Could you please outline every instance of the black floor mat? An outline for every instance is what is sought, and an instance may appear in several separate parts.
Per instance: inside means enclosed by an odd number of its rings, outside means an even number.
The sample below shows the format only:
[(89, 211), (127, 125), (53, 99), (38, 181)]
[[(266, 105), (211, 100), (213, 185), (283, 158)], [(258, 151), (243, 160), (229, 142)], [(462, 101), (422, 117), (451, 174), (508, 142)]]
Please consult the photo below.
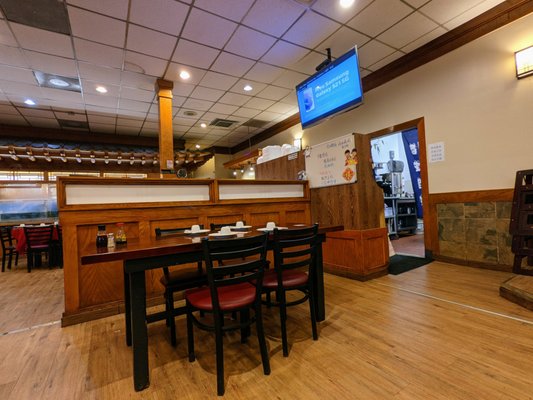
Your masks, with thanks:
[(396, 275), (400, 274), (407, 271), (414, 269), (427, 264), (433, 261), (432, 259), (400, 255), (393, 255), (390, 259), (388, 270), (389, 274)]

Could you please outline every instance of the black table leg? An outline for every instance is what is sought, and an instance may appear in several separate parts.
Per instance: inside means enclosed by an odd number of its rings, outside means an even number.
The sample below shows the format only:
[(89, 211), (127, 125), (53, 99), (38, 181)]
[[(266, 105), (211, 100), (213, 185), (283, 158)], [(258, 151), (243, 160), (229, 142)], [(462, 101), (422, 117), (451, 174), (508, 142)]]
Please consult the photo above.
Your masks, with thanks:
[(129, 274), (126, 273), (124, 268), (123, 270), (124, 280), (124, 293), (125, 315), (125, 322), (126, 342), (127, 346), (132, 346), (131, 322), (131, 315), (130, 292), (130, 283)]
[(321, 321), (325, 320), (325, 305), (324, 282), (323, 260), (322, 251), (322, 243), (325, 238), (320, 237), (316, 252), (315, 267), (314, 291), (315, 297), (315, 307), (316, 317), (317, 321)]
[(131, 323), (131, 328), (133, 351), (134, 386), (136, 391), (140, 391), (150, 386), (149, 377), (148, 354), (148, 337), (146, 317), (146, 299), (145, 274), (144, 270), (139, 272), (133, 272), (129, 274), (130, 291)]

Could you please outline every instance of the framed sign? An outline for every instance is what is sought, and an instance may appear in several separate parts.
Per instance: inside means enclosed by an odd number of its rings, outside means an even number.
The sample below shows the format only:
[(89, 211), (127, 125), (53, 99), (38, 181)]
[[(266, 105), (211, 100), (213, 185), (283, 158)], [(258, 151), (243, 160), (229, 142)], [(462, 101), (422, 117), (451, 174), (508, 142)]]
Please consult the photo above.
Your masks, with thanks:
[(310, 186), (310, 188), (315, 188), (347, 184), (353, 183), (357, 181), (357, 169), (358, 159), (355, 144), (354, 135), (350, 134), (310, 147), (305, 154), (305, 161), (306, 171)]

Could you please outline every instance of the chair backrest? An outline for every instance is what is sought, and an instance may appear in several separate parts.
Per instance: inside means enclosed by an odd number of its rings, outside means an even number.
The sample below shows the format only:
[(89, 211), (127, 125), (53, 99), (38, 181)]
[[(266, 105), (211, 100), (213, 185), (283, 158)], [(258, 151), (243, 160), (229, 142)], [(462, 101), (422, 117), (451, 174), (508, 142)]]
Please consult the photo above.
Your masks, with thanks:
[(11, 231), (12, 227), (10, 226), (4, 226), (0, 227), (2, 249), (5, 251), (5, 249), (12, 246), (13, 245)]
[(281, 275), (283, 270), (293, 269), (297, 268), (302, 269), (307, 269), (311, 277), (314, 267), (314, 263), (316, 255), (317, 243), (318, 223), (312, 226), (295, 229), (282, 230), (275, 228), (273, 232), (274, 265), (278, 276), (278, 282), (281, 282)]
[(28, 248), (30, 250), (36, 247), (49, 246), (52, 239), (53, 226), (48, 226), (24, 227), (24, 231)]
[[(235, 226), (235, 225), (237, 221), (233, 222), (219, 223), (211, 223), (210, 226), (211, 231), (213, 231), (221, 228), (224, 226)], [(246, 223), (243, 219), (243, 224), (246, 225)]]
[[(156, 237), (164, 236), (167, 235), (184, 233), (185, 230), (188, 230), (192, 228), (190, 227), (168, 228), (162, 229), (158, 227), (155, 230)], [(204, 229), (203, 225), (199, 225), (200, 229)]]
[[(259, 304), (260, 300), (264, 270), (266, 264), (267, 242), (269, 236), (266, 233), (250, 237), (227, 239), (211, 239), (205, 238), (202, 242), (204, 259), (206, 264), (208, 283), (210, 288), (213, 304), (213, 309), (216, 315), (220, 310), (218, 295), (218, 288), (221, 287), (245, 282), (254, 283), (256, 290), (256, 300)], [(231, 263), (225, 263), (223, 262), (231, 259)]]

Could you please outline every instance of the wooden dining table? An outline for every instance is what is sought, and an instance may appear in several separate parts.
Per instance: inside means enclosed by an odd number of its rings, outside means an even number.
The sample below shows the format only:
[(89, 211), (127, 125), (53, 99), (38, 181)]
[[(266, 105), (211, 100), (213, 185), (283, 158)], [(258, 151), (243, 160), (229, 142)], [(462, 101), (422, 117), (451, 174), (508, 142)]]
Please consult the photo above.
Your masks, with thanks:
[[(137, 392), (149, 387), (148, 342), (146, 300), (145, 271), (160, 268), (189, 263), (202, 261), (201, 240), (208, 235), (196, 236), (177, 234), (161, 237), (145, 237), (137, 239), (128, 239), (127, 244), (109, 248), (98, 248), (94, 245), (82, 249), (81, 264), (90, 267), (90, 264), (113, 261), (123, 261), (126, 340), (127, 345), (133, 347), (133, 369), (134, 387)], [(319, 226), (319, 244), (317, 250), (315, 273), (315, 307), (317, 320), (322, 322), (325, 318), (325, 307), (322, 244), (326, 239), (326, 233), (343, 230), (343, 225)], [(240, 233), (239, 236), (247, 236), (260, 234), (255, 227), (246, 232)], [(286, 227), (303, 227), (302, 223)]]

